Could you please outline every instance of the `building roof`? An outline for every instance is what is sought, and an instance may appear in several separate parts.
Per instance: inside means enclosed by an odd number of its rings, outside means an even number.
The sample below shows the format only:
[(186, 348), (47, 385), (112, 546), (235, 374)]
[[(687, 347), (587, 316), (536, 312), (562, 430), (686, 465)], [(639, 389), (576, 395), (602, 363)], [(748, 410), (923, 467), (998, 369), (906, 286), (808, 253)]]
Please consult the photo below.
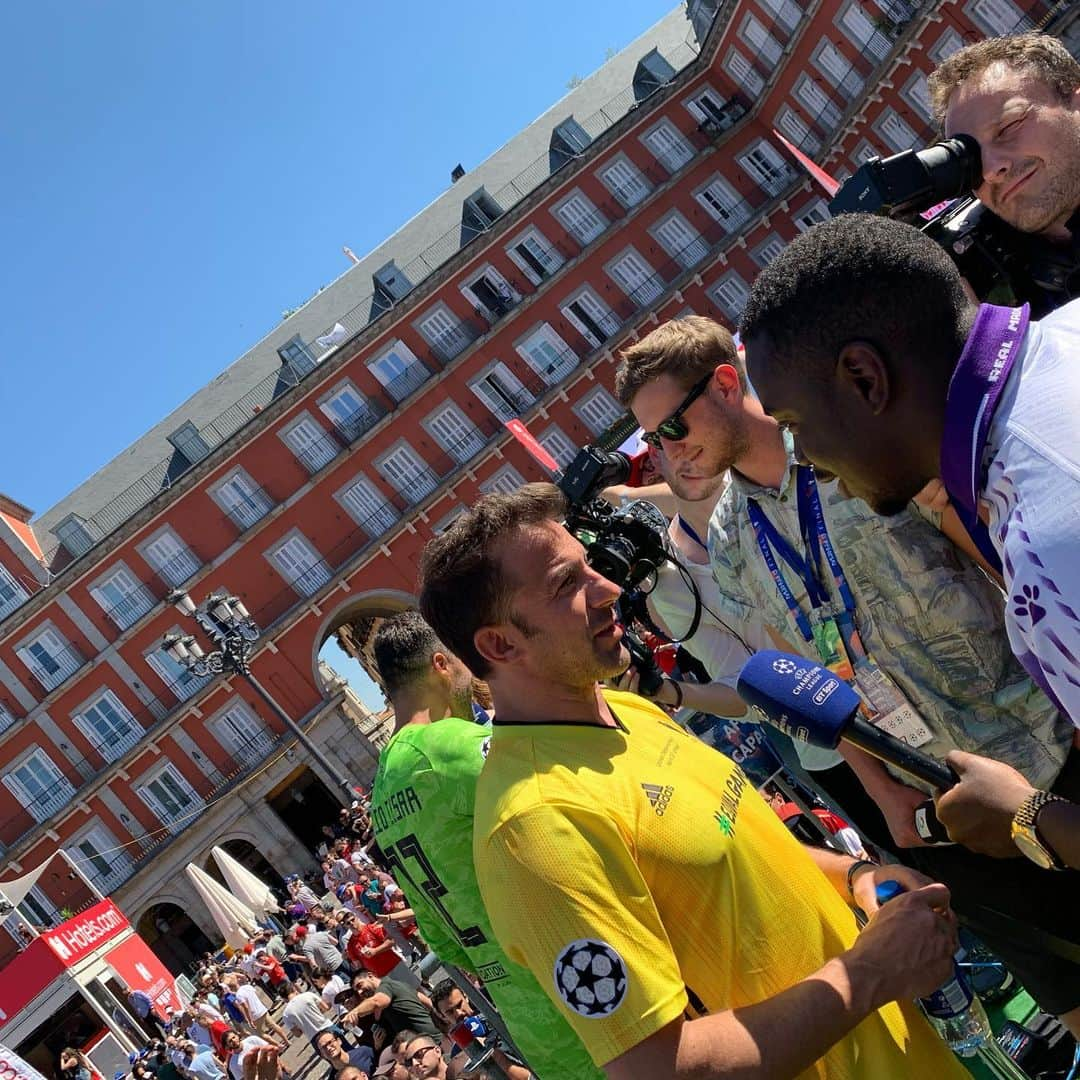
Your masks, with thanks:
[(462, 218), (465, 200), (482, 188), (504, 211), (554, 172), (549, 151), (553, 130), (571, 115), (594, 138), (636, 106), (634, 83), (640, 60), (655, 48), (677, 72), (694, 59), (699, 47), (685, 8), (681, 5), (609, 60), (482, 163), (464, 174), (455, 184), (275, 328), (234, 363), (32, 523), (45, 549), (55, 546), (45, 533), (73, 513), (90, 522), (94, 540), (112, 531), (173, 478), (178, 466), (167, 437), (188, 420), (201, 431), (209, 426), (206, 442), (212, 447), (240, 427), (274, 397), (271, 388), (282, 365), (277, 350), (298, 334), (309, 345), (340, 322), (352, 333), (369, 323), (374, 292), (373, 274), (393, 261), (415, 286), (430, 269), (448, 260), (462, 245)]

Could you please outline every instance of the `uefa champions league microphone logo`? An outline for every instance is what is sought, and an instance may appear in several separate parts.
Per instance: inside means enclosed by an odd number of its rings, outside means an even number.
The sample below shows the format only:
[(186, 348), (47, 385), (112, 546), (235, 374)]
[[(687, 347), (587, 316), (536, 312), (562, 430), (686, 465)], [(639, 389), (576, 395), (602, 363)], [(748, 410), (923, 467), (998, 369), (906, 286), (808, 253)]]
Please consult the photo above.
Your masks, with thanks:
[(786, 658), (780, 658), (772, 661), (772, 666), (773, 670), (782, 675), (790, 675), (795, 673), (797, 669), (797, 664), (791, 660)]

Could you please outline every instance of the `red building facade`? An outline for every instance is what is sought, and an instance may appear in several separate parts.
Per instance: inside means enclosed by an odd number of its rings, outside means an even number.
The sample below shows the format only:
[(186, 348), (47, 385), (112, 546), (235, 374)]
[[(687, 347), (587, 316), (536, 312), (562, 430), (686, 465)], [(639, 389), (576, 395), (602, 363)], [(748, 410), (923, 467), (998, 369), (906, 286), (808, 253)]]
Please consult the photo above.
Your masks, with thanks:
[[(209, 928), (183, 884), (181, 867), (229, 839), (282, 874), (307, 865), (311, 823), (332, 808), (331, 785), (240, 679), (190, 677), (160, 652), (161, 638), (183, 621), (163, 598), (178, 586), (198, 599), (220, 588), (240, 597), (263, 629), (252, 669), (288, 712), (360, 783), (370, 778), (385, 727), (318, 660), (319, 649), (338, 626), (412, 605), (417, 561), (422, 546), (480, 493), (544, 476), (502, 426), (518, 416), (562, 465), (620, 416), (611, 389), (619, 348), (668, 318), (694, 310), (733, 325), (755, 275), (799, 230), (826, 216), (825, 199), (773, 135), (774, 128), (839, 177), (873, 153), (886, 155), (931, 141), (925, 79), (935, 63), (968, 40), (1035, 26), (1066, 33), (1070, 5), (1028, 0), (724, 0), (671, 13), (482, 165), (459, 176), (443, 196), (296, 312), (218, 378), (62, 502), (36, 519), (9, 499), (0, 506), (0, 886), (65, 846), (145, 934), (182, 936), (192, 951)], [(17, 918), (45, 921), (65, 906), (64, 882), (44, 882)]]

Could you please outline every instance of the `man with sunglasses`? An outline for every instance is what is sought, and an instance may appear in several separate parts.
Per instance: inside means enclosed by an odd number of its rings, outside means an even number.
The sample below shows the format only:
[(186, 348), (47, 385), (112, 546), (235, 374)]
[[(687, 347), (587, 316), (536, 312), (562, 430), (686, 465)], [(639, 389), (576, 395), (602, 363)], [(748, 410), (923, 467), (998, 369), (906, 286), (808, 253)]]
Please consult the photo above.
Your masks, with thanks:
[[(954, 749), (986, 754), (1019, 769), (1039, 788), (1049, 788), (1072, 749), (1072, 729), (1012, 656), (1004, 626), (1001, 593), (951, 538), (973, 548), (952, 510), (934, 523), (912, 506), (887, 519), (799, 463), (791, 436), (766, 414), (747, 384), (744, 366), (729, 332), (713, 321), (698, 316), (670, 321), (624, 352), (615, 383), (618, 395), (670, 460), (672, 490), (690, 492), (729, 469), (732, 477), (713, 514), (708, 541), (720, 613), (736, 619), (758, 616), (795, 650), (853, 680), (898, 735), (940, 760)], [(883, 814), (906, 860), (951, 889), (953, 907), (1014, 970), (1046, 1012), (1061, 1012), (1080, 985), (1080, 967), (1023, 943), (981, 915), (988, 908), (1027, 923), (1030, 913), (1030, 889), (1014, 889), (998, 863), (959, 847), (925, 847), (915, 828), (915, 811), (929, 796), (860, 751), (848, 748), (842, 752)], [(865, 821), (865, 799), (861, 792), (842, 793), (833, 787), (834, 768), (823, 786), (859, 826)]]
[(420, 1036), (406, 1046), (403, 1057), (403, 1062), (408, 1068), (410, 1077), (414, 1080), (445, 1080), (447, 1073), (447, 1064), (442, 1054), (440, 1044), (428, 1036)]

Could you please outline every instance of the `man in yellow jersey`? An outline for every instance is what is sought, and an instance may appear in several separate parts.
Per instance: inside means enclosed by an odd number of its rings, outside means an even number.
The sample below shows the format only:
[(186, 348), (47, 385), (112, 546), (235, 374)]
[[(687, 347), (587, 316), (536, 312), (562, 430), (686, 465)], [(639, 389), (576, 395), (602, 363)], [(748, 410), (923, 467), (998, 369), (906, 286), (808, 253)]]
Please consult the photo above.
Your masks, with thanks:
[[(968, 1075), (909, 1001), (947, 981), (956, 942), (947, 889), (900, 867), (880, 867), (799, 845), (746, 780), (738, 765), (686, 734), (653, 704), (635, 695), (602, 690), (597, 680), (623, 671), (629, 661), (612, 610), (620, 590), (586, 564), (584, 548), (559, 525), (565, 507), (557, 488), (532, 484), (511, 495), (487, 495), (426, 548), (420, 569), (420, 609), (439, 635), (492, 689), (496, 714), (492, 743), (477, 789), (473, 852), (479, 884), (496, 935), (510, 958), (530, 968), (610, 1078), (815, 1077), (821, 1080), (950, 1080)], [(876, 883), (896, 877), (909, 891), (877, 912), (873, 896)], [(849, 901), (874, 913), (868, 927), (859, 935)]]

